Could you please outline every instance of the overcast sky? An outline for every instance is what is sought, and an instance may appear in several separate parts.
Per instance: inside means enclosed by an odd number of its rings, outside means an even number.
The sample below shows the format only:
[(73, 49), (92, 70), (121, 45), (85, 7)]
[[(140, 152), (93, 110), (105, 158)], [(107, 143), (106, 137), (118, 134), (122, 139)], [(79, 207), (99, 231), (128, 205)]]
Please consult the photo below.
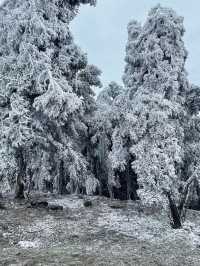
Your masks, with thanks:
[[(113, 80), (122, 83), (121, 78), (124, 67), (125, 47), (127, 39), (127, 33), (126, 29), (128, 23), (131, 19), (135, 19), (141, 22), (144, 22), (148, 12), (150, 9), (159, 3), (157, 0), (99, 0), (96, 8), (88, 6), (82, 6), (79, 14), (72, 23), (72, 28), (76, 43), (80, 45), (82, 49), (88, 53), (89, 62), (95, 64), (103, 71), (102, 78), (104, 85)], [(186, 67), (189, 74), (189, 78), (191, 82), (197, 85), (200, 85), (200, 0), (163, 0), (159, 2), (164, 6), (171, 7), (175, 9), (177, 13), (185, 18), (184, 23), (186, 29), (185, 38), (185, 44), (189, 54)]]
[(0, 7), (3, 3), (4, 2), (6, 1), (4, 0), (0, 0)]

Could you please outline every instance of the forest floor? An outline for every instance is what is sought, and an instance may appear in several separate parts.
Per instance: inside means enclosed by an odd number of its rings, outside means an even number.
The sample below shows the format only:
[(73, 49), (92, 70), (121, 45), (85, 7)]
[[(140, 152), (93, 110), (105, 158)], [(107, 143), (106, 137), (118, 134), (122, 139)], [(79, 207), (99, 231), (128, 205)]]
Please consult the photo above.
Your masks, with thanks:
[(6, 210), (0, 210), (0, 265), (18, 265), (23, 266), (42, 265), (59, 265), (76, 266), (83, 265), (88, 266), (92, 265), (99, 266), (120, 266), (127, 265), (152, 266), (156, 265), (163, 266), (185, 266), (200, 266), (200, 212), (194, 211), (188, 211), (187, 219), (182, 229), (176, 230), (170, 229), (168, 216), (157, 211), (147, 210), (140, 209), (138, 202), (129, 202), (111, 201), (108, 199), (97, 197), (89, 198), (92, 202), (92, 206), (88, 207), (84, 207), (84, 199), (76, 196), (67, 196), (69, 197), (46, 198), (49, 202), (61, 205), (65, 208), (59, 211), (54, 211), (46, 209), (28, 208), (24, 202), (17, 202), (10, 199), (4, 200)]

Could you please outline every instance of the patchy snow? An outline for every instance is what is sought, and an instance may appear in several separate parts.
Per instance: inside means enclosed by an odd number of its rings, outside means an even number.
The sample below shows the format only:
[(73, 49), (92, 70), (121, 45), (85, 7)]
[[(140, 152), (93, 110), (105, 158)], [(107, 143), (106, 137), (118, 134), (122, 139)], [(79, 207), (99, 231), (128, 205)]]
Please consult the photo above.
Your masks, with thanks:
[[(112, 211), (112, 213), (105, 214), (102, 216), (98, 218), (98, 225), (100, 226), (104, 226), (107, 228), (111, 229), (128, 236), (136, 237), (137, 239), (144, 240), (151, 240), (155, 239), (160, 236), (160, 233), (164, 230), (163, 225), (163, 224), (156, 220), (151, 217), (142, 217), (135, 215), (134, 217), (132, 216), (123, 215), (120, 213), (116, 211)], [(140, 233), (143, 232), (142, 234)]]
[(117, 211), (113, 211), (110, 213), (105, 213), (98, 218), (98, 225), (125, 235), (136, 238), (142, 241), (149, 241), (156, 244), (157, 243), (169, 242), (174, 241), (174, 242), (179, 241), (185, 241), (189, 245), (194, 248), (200, 245), (200, 227), (195, 226), (195, 224), (189, 223), (185, 223), (182, 229), (176, 230), (172, 230), (169, 224), (162, 221), (158, 220), (154, 217), (150, 216), (130, 215), (132, 216), (124, 215)]
[(50, 237), (53, 233), (54, 232), (55, 222), (52, 216), (48, 215), (47, 215), (45, 220), (37, 220), (25, 229), (29, 233), (42, 234), (46, 236), (46, 237)]
[(49, 200), (48, 202), (53, 204), (57, 204), (63, 206), (64, 209), (78, 209), (82, 207), (83, 207), (83, 199), (80, 199), (76, 197), (69, 197), (71, 198), (66, 197), (65, 198), (57, 199)]
[[(200, 217), (199, 213), (189, 212), (187, 220), (182, 229), (176, 230), (171, 229), (167, 215), (156, 212), (152, 214), (145, 209), (143, 213), (138, 212), (137, 204), (126, 202), (125, 203), (115, 201), (114, 205), (109, 199), (89, 198), (93, 202), (93, 206), (90, 208), (83, 207), (83, 199), (74, 196), (65, 198), (49, 199), (48, 201), (56, 202), (71, 209), (71, 211), (55, 212), (42, 209), (27, 208), (15, 202), (16, 208), (11, 207), (7, 209), (8, 215), (1, 213), (1, 224), (9, 224), (6, 230), (2, 225), (2, 234), (4, 239), (0, 245), (4, 251), (4, 256), (0, 258), (0, 265), (4, 265), (6, 256), (6, 262), (14, 258), (23, 265), (22, 259), (32, 257), (38, 262), (48, 261), (45, 265), (50, 265), (55, 257), (55, 265), (82, 265), (83, 257), (88, 259), (84, 265), (90, 265), (90, 259), (94, 258), (94, 265), (121, 265), (122, 261), (127, 262), (127, 265), (155, 265), (155, 261), (162, 265), (187, 265), (196, 266), (200, 265), (199, 256)], [(113, 210), (113, 206), (118, 204), (122, 208)], [(53, 251), (53, 257), (49, 256)], [(14, 255), (18, 253), (22, 255)], [(113, 264), (109, 264), (112, 260)]]
[(18, 244), (20, 247), (25, 249), (32, 248), (38, 248), (42, 245), (41, 244), (39, 240), (36, 240), (32, 241), (19, 241)]
[(190, 242), (192, 246), (196, 247), (197, 245), (199, 248), (200, 244), (200, 227), (191, 222), (185, 222), (184, 227), (183, 225), (183, 230), (188, 233), (189, 239)]

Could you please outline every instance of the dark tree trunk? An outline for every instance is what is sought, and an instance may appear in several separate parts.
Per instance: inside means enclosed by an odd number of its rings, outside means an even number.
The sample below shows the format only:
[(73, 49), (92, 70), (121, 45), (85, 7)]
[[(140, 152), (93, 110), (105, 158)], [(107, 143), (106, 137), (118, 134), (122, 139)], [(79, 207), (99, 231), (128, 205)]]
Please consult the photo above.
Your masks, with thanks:
[(66, 192), (66, 182), (64, 172), (64, 163), (62, 160), (60, 163), (59, 169), (59, 173), (58, 188), (58, 193), (61, 194), (66, 194), (67, 190)]
[(137, 176), (131, 167), (131, 163), (129, 162), (124, 172), (116, 171), (115, 170), (115, 175), (119, 177), (119, 179), (120, 187), (116, 188), (113, 189), (114, 194), (114, 198), (122, 200), (136, 200), (140, 198), (138, 197), (137, 192), (138, 187), (137, 180)]
[(199, 212), (200, 208), (200, 189), (198, 180), (195, 179), (193, 183), (193, 185), (191, 185), (188, 194), (189, 192), (189, 197), (186, 197), (189, 199), (187, 203), (187, 206), (186, 207), (193, 210), (198, 210)]
[(127, 191), (127, 200), (130, 200), (131, 198), (131, 192), (133, 188), (131, 188), (131, 178), (129, 170), (129, 168), (128, 166), (125, 174), (126, 174)]
[(16, 181), (15, 194), (15, 198), (22, 199), (24, 198), (24, 181), (26, 174), (26, 164), (24, 159), (23, 150), (22, 148), (18, 148), (16, 152), (16, 158), (19, 171), (17, 175)]
[(46, 192), (54, 193), (53, 192), (53, 181), (44, 180), (44, 184), (45, 188), (44, 188)]
[(195, 176), (191, 176), (187, 181), (183, 190), (180, 202), (179, 207), (178, 207), (180, 215), (182, 215), (183, 212), (187, 202), (188, 195), (189, 189), (192, 183), (195, 182), (196, 182), (196, 180)]
[(127, 176), (127, 199), (136, 200), (140, 199), (139, 198), (137, 192), (138, 187), (139, 189), (137, 181), (137, 176), (133, 170), (131, 166), (131, 162), (129, 161), (128, 165)]
[(92, 160), (91, 167), (92, 171), (97, 179), (98, 179), (100, 184), (99, 189), (99, 195), (101, 196), (110, 197), (110, 194), (108, 182), (108, 173), (107, 166), (102, 167), (102, 165), (97, 157), (93, 157)]
[(195, 184), (196, 186), (196, 190), (198, 198), (198, 206), (200, 210), (200, 188), (199, 183), (197, 180)]
[(175, 202), (173, 198), (169, 192), (166, 192), (169, 203), (169, 205), (171, 216), (171, 220), (172, 218), (171, 224), (172, 228), (177, 229), (182, 227), (181, 216)]

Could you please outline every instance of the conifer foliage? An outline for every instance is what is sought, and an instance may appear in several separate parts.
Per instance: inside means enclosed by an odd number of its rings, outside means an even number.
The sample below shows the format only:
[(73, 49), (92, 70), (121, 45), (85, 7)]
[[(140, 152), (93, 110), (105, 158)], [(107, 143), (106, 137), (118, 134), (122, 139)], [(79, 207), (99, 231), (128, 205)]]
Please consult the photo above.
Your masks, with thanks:
[(0, 157), (0, 183), (2, 191), (15, 190), (16, 197), (24, 197), (24, 191), (29, 192), (33, 190), (56, 192), (61, 194), (72, 193), (98, 194), (121, 199), (140, 199), (144, 204), (170, 207), (174, 227), (180, 227), (184, 208), (196, 199), (200, 207), (200, 184), (199, 179), (200, 167), (199, 126), (200, 96), (199, 87), (189, 84), (185, 67), (187, 53), (183, 40), (184, 33), (183, 18), (179, 16), (170, 8), (164, 8), (159, 5), (151, 10), (143, 26), (133, 19), (128, 25), (128, 40), (126, 48), (125, 69), (123, 76), (124, 88), (113, 81), (99, 94), (95, 102), (94, 89), (101, 86), (100, 76), (101, 72), (96, 66), (88, 64), (87, 57), (74, 42), (69, 26), (72, 19), (77, 15), (80, 4), (96, 5), (96, 0), (7, 0), (0, 8)]
[(127, 64), (125, 70), (124, 81), (129, 91), (129, 99), (131, 99), (132, 111), (132, 119), (136, 120), (132, 128), (133, 135), (130, 139), (131, 143), (130, 152), (133, 157), (132, 163), (132, 167), (137, 175), (137, 179), (140, 187), (139, 194), (146, 202), (163, 202), (162, 195), (165, 190), (170, 191), (176, 198), (181, 179), (181, 171), (183, 163), (184, 153), (184, 129), (182, 123), (186, 114), (185, 103), (185, 96), (188, 89), (188, 83), (184, 66), (187, 55), (182, 38), (184, 32), (183, 21), (182, 17), (177, 16), (173, 10), (158, 6), (151, 10), (145, 24), (141, 26), (133, 20), (128, 26), (129, 38), (126, 50), (126, 60)]
[[(187, 52), (184, 46), (183, 37), (184, 31), (183, 18), (178, 16), (172, 9), (162, 7), (159, 5), (150, 11), (146, 23), (142, 25), (135, 21), (131, 21), (128, 26), (128, 42), (126, 48), (126, 65), (123, 77), (125, 88), (113, 101), (109, 96), (109, 89), (105, 90), (100, 94), (98, 99), (101, 104), (98, 109), (99, 113), (97, 126), (101, 126), (103, 120), (104, 129), (100, 127), (101, 139), (100, 146), (101, 156), (109, 167), (102, 167), (107, 170), (107, 180), (110, 191), (110, 196), (126, 199), (135, 199), (139, 198), (147, 205), (170, 207), (174, 227), (180, 227), (182, 214), (190, 191), (196, 190), (197, 197), (199, 197), (198, 172), (198, 143), (199, 138), (197, 130), (199, 106), (198, 97), (194, 100), (197, 90), (188, 83), (185, 67)], [(195, 109), (191, 116), (191, 108)], [(196, 155), (191, 159), (191, 153)]]
[[(1, 9), (0, 34), (0, 84), (1, 106), (1, 129), (2, 151), (5, 161), (11, 166), (6, 166), (3, 159), (1, 162), (2, 175), (8, 176), (8, 182), (12, 186), (13, 176), (7, 172), (14, 168), (13, 162), (17, 165), (16, 176), (16, 197), (23, 197), (23, 190), (32, 188), (37, 189), (44, 189), (46, 184), (52, 184), (55, 190), (62, 193), (68, 191), (73, 192), (85, 189), (87, 177), (90, 176), (86, 159), (82, 154), (82, 148), (79, 144), (87, 133), (86, 117), (88, 110), (94, 110), (94, 103), (92, 86), (101, 86), (98, 76), (100, 72), (96, 67), (87, 63), (87, 57), (74, 43), (72, 35), (69, 29), (69, 24), (76, 14), (80, 3), (96, 4), (92, 1), (30, 0), (22, 1), (7, 1)], [(10, 155), (13, 160), (8, 160)]]

